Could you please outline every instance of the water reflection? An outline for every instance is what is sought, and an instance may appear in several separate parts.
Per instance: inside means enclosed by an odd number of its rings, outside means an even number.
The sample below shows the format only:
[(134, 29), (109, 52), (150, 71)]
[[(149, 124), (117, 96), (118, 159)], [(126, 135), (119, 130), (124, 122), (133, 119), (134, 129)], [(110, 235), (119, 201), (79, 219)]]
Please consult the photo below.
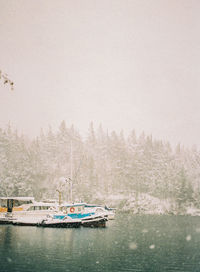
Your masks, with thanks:
[(9, 250), (9, 249), (11, 245), (10, 240), (11, 242), (11, 237), (12, 233), (11, 229), (7, 226), (3, 226), (0, 230), (0, 243), (4, 246), (5, 250)]
[(0, 226), (0, 237), (1, 271), (21, 271), (19, 272), (38, 271), (60, 272), (69, 271), (85, 271), (89, 272), (98, 271), (155, 271), (200, 271), (200, 230), (200, 218), (183, 216), (136, 216), (124, 214), (125, 215), (118, 215), (115, 221), (110, 221), (107, 228), (103, 229), (89, 229), (85, 228), (75, 229), (45, 229), (33, 227)]

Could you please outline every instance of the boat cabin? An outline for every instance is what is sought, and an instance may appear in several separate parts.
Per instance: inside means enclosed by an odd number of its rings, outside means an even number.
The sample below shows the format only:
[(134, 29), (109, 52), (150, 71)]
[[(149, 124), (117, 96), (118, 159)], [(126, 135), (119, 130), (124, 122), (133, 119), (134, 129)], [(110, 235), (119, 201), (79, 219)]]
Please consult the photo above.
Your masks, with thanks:
[(90, 213), (85, 211), (85, 203), (75, 203), (71, 204), (65, 203), (60, 206), (61, 214), (56, 214), (54, 215), (54, 219), (62, 219), (67, 215), (73, 219), (81, 219), (95, 213)]
[(23, 211), (27, 205), (29, 205), (33, 203), (34, 202), (34, 198), (32, 197), (0, 197), (0, 212), (6, 212), (19, 211)]
[(84, 210), (85, 204), (83, 203), (78, 203), (70, 204), (66, 203), (66, 204), (61, 205), (61, 210), (66, 213), (69, 214), (78, 214), (83, 212)]
[(58, 206), (56, 203), (37, 202), (34, 202), (36, 203), (30, 205), (26, 210), (27, 211), (41, 211), (54, 210), (59, 207)]

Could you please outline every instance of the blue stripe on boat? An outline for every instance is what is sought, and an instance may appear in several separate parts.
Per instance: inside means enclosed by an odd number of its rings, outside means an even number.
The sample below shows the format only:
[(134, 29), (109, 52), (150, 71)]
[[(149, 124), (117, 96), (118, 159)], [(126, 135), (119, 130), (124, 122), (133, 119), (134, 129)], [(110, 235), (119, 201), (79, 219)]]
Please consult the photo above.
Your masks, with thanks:
[[(96, 213), (82, 213), (84, 214), (79, 213), (75, 213), (73, 214), (67, 214), (68, 217), (69, 216), (73, 219), (79, 219), (84, 218), (88, 216), (94, 215)], [(67, 216), (66, 215), (54, 215), (53, 218), (56, 219), (63, 219)]]

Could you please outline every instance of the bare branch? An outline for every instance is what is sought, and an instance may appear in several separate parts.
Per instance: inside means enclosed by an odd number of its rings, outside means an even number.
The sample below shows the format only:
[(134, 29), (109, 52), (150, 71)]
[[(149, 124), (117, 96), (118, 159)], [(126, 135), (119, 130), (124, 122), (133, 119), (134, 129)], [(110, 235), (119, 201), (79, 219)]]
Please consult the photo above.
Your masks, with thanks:
[(14, 82), (9, 79), (8, 75), (4, 73), (0, 70), (0, 79), (3, 83), (5, 86), (6, 84), (10, 85), (10, 89), (13, 90), (14, 90)]

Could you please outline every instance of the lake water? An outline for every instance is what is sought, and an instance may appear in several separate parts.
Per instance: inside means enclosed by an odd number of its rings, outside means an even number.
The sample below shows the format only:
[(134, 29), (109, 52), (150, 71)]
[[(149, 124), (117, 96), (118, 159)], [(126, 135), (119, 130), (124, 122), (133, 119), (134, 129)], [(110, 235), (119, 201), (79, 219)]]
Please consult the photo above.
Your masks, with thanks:
[(0, 225), (0, 271), (5, 272), (9, 271), (32, 272), (55, 272), (76, 272), (83, 271), (87, 272), (104, 271), (146, 271), (151, 272), (162, 271), (183, 271), (200, 272), (200, 217), (178, 216), (133, 215), (123, 214), (116, 214), (116, 220), (109, 221), (105, 229), (92, 229), (88, 228), (72, 229), (59, 229), (28, 227), (5, 225)]

